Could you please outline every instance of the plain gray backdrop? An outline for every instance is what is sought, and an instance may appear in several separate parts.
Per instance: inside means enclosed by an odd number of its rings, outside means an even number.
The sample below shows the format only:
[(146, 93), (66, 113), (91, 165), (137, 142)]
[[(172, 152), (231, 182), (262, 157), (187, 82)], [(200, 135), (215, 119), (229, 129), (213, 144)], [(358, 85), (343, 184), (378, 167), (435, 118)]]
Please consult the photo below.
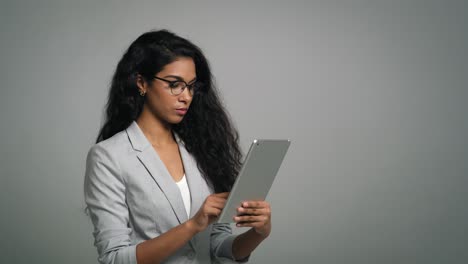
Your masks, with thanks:
[(1, 139), (0, 182), (1, 228), (0, 263), (97, 263), (90, 219), (84, 214), (83, 185), (86, 153), (94, 142), (101, 124), (111, 76), (124, 51), (136, 37), (148, 30), (166, 28), (191, 40), (202, 48), (210, 62), (224, 102), (240, 132), (244, 152), (253, 138), (291, 138), (292, 144), (267, 199), (273, 207), (273, 233), (253, 254), (250, 263), (464, 263), (468, 258), (468, 105), (468, 7), (466, 1), (132, 1), (23, 1), (1, 1), (0, 13)]

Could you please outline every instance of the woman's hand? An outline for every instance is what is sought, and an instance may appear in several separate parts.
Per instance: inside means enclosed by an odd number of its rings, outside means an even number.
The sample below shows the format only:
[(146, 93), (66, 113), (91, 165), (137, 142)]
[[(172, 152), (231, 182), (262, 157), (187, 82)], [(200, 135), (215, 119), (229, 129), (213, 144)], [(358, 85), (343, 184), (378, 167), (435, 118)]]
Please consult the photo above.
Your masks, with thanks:
[(212, 194), (207, 197), (202, 205), (198, 211), (189, 221), (194, 228), (195, 228), (196, 232), (200, 232), (207, 228), (207, 227), (217, 219), (225, 205), (229, 192), (220, 193)]
[(237, 209), (238, 215), (233, 219), (237, 223), (236, 226), (241, 227), (253, 227), (254, 231), (260, 235), (266, 237), (270, 234), (271, 230), (271, 211), (269, 203), (265, 201), (246, 201)]

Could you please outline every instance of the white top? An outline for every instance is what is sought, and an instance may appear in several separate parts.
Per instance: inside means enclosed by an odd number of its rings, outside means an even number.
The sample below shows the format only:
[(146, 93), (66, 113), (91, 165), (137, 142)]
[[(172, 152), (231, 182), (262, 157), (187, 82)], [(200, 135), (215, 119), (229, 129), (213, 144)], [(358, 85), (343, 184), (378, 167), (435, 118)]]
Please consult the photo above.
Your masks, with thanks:
[(176, 183), (180, 190), (183, 200), (187, 214), (188, 217), (190, 217), (191, 201), (190, 195), (190, 191), (188, 186), (185, 174), (184, 174), (181, 180), (177, 182)]

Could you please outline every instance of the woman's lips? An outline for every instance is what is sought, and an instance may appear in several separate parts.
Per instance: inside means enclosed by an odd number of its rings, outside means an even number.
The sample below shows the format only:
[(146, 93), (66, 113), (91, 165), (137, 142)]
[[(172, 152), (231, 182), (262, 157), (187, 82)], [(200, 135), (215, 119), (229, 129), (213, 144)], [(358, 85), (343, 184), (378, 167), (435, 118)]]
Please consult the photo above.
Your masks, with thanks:
[(186, 108), (178, 108), (177, 110), (176, 108), (176, 113), (179, 115), (184, 115), (186, 114), (188, 109)]

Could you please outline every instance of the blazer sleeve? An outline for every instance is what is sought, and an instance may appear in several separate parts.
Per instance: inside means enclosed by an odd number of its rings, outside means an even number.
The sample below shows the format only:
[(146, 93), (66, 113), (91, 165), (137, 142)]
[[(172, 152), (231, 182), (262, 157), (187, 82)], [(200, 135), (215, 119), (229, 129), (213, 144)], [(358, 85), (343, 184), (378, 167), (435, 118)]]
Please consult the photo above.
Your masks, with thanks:
[(213, 224), (213, 227), (211, 235), (211, 247), (212, 257), (215, 261), (224, 263), (228, 262), (233, 263), (244, 263), (249, 261), (250, 255), (240, 260), (234, 261), (234, 257), (232, 251), (232, 245), (234, 240), (237, 236), (232, 234), (232, 230), (229, 224)]
[(136, 264), (136, 245), (132, 244), (131, 239), (131, 230), (129, 227), (129, 213), (125, 196), (126, 190), (125, 183), (121, 174), (118, 162), (110, 155), (109, 151), (97, 144), (89, 150), (86, 161), (86, 167), (84, 187), (84, 195), (87, 206), (87, 210), (94, 226), (93, 237), (94, 235), (94, 244), (97, 249), (99, 262), (103, 264)]

